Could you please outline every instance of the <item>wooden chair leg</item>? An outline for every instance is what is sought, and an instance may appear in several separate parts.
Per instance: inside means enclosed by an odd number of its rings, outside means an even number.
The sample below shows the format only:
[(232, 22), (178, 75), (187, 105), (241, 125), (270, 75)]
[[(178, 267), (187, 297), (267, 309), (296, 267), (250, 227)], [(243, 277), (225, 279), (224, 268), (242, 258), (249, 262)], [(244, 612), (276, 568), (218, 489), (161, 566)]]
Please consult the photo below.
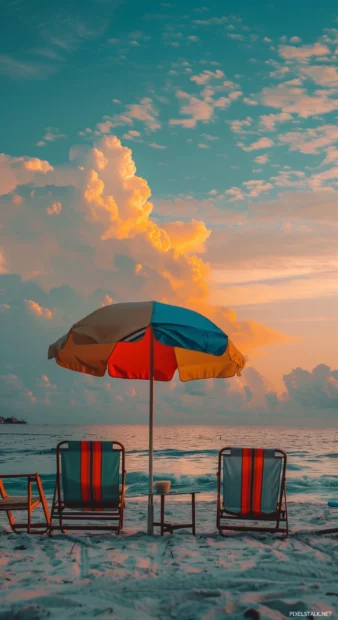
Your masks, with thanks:
[(217, 505), (217, 509), (216, 522), (216, 526), (219, 532), (221, 533), (220, 516), (220, 508), (218, 503)]
[(62, 518), (62, 511), (59, 504), (58, 506), (57, 506), (57, 507), (59, 522), (60, 530), (64, 533), (63, 529)]
[(164, 524), (165, 516), (164, 518), (165, 510), (165, 496), (163, 495), (161, 495), (160, 506), (160, 522), (161, 524), (160, 531), (162, 537), (164, 533)]
[(31, 517), (32, 511), (31, 507), (32, 501), (32, 482), (30, 478), (28, 478), (28, 505), (27, 524), (27, 533), (30, 534), (31, 530)]
[(45, 497), (44, 491), (41, 482), (40, 476), (37, 473), (36, 478), (36, 482), (38, 489), (40, 499), (43, 509), (46, 522), (46, 530), (47, 532), (50, 528), (50, 516), (48, 506)]
[(56, 507), (56, 498), (57, 488), (57, 484), (55, 484), (55, 486), (53, 496), (51, 511), (49, 527), (49, 534), (51, 537), (52, 531), (52, 523)]
[(125, 504), (124, 497), (122, 497), (121, 501), (120, 510), (120, 514), (119, 529), (119, 533), (123, 530), (124, 522), (124, 514)]
[[(13, 515), (11, 511), (6, 511), (7, 516), (11, 530), (14, 532), (15, 532), (15, 521)], [(1, 479), (0, 482), (0, 497), (4, 500), (7, 496), (8, 495), (5, 490), (5, 489)]]
[(196, 528), (195, 509), (195, 493), (192, 493), (192, 532), (195, 537), (196, 534)]
[(15, 528), (15, 521), (13, 515), (11, 511), (6, 511), (8, 519), (11, 529), (14, 533), (18, 533)]

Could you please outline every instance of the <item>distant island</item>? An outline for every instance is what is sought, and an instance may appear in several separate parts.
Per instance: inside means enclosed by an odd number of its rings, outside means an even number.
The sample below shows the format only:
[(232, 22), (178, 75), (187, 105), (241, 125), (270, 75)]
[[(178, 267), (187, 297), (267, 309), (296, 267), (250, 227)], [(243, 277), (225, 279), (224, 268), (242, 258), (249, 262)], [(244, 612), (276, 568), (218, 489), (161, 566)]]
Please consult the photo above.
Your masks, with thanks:
[(27, 424), (27, 422), (26, 421), (22, 419), (18, 419), (15, 417), (14, 416), (5, 418), (6, 417), (0, 416), (0, 424)]

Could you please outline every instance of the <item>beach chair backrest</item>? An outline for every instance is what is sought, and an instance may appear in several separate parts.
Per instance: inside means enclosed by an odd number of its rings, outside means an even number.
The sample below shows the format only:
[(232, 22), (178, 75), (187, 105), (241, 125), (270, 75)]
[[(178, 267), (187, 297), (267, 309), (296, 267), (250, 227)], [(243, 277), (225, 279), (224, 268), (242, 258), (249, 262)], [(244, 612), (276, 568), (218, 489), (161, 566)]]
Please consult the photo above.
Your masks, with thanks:
[(230, 448), (220, 452), (223, 463), (223, 510), (236, 514), (248, 515), (271, 514), (277, 511), (281, 490), (282, 479), (284, 475), (285, 456), (283, 452), (273, 449)]
[(88, 441), (68, 441), (68, 448), (60, 449), (61, 457), (61, 477), (64, 505), (69, 506), (101, 506), (114, 507), (118, 506), (119, 500), (120, 466), (121, 450), (113, 450), (112, 442)]

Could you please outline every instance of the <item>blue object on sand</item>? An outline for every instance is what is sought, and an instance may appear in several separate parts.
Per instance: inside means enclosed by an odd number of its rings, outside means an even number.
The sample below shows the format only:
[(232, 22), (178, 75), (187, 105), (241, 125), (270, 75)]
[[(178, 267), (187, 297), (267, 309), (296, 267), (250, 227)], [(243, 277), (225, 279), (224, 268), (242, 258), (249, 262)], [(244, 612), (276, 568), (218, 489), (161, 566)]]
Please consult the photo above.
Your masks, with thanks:
[(338, 500), (330, 500), (329, 499), (328, 504), (329, 507), (338, 508)]

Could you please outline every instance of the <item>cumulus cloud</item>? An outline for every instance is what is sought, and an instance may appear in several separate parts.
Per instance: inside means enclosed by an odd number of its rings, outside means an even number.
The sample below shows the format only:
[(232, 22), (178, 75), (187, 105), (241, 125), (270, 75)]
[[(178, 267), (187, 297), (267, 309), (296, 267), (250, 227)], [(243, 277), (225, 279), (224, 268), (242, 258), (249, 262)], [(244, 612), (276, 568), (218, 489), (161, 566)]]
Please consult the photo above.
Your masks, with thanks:
[[(118, 113), (111, 116), (105, 115), (100, 122), (96, 124), (96, 128), (92, 130), (89, 128), (79, 132), (79, 135), (92, 139), (93, 138), (112, 133), (115, 128), (121, 126), (126, 126), (143, 125), (147, 132), (155, 132), (161, 128), (161, 123), (159, 119), (159, 111), (151, 98), (147, 97), (143, 97), (138, 103), (130, 104), (125, 105), (121, 113)], [(131, 137), (133, 135), (134, 129), (128, 132)]]
[(161, 123), (158, 119), (158, 112), (155, 107), (151, 99), (146, 97), (142, 99), (139, 104), (126, 105), (125, 117), (130, 118), (139, 121), (143, 123), (150, 129), (154, 131), (161, 127)]
[[(189, 306), (204, 313), (226, 330), (244, 352), (267, 343), (283, 342), (286, 337), (257, 323), (237, 319), (235, 313), (222, 305), (214, 306), (209, 304), (209, 288), (210, 264), (202, 258), (206, 254), (210, 230), (203, 221), (193, 218), (173, 220), (172, 213), (157, 223), (150, 198), (151, 193), (147, 182), (137, 175), (131, 150), (114, 137), (104, 137), (92, 148), (72, 148), (69, 163), (61, 166), (33, 166), (28, 170), (24, 165), (25, 159), (15, 168), (12, 186), (22, 183), (22, 170), (29, 190), (24, 207), (17, 205), (18, 213), (14, 210), (11, 195), (4, 196), (2, 203), (4, 234), (1, 243), (6, 260), (5, 269), (20, 276), (3, 274), (5, 330), (8, 340), (2, 359), (4, 375), (8, 363), (22, 383), (22, 393), (26, 399), (37, 398), (35, 405), (59, 409), (73, 407), (80, 416), (82, 407), (88, 407), (88, 399), (95, 398), (105, 412), (113, 397), (106, 389), (93, 397), (94, 387), (88, 380), (69, 372), (61, 390), (59, 369), (46, 370), (44, 358), (48, 345), (80, 317), (107, 303), (130, 300), (156, 299)], [(67, 206), (58, 217), (41, 217), (41, 213), (55, 204), (65, 202)], [(22, 377), (19, 366), (22, 360), (23, 348), (33, 352), (30, 367)], [(129, 397), (123, 386), (119, 392), (122, 411), (128, 411)], [(21, 230), (29, 241), (24, 242)], [(214, 207), (215, 217), (221, 217)], [(13, 342), (18, 342), (18, 347), (13, 347)], [(59, 208), (53, 207), (53, 215)], [(44, 374), (50, 380), (41, 379)], [(44, 397), (39, 391), (44, 388)]]
[(246, 146), (242, 143), (238, 143), (237, 145), (245, 151), (249, 152), (255, 150), (259, 150), (267, 148), (270, 148), (274, 146), (274, 141), (267, 137), (262, 137), (248, 146)]
[[(62, 191), (63, 199), (51, 201), (50, 194), (41, 187), (38, 200), (36, 195), (29, 198), (24, 211), (17, 220), (5, 201), (3, 212), (6, 231), (3, 248), (7, 263), (6, 268), (13, 272), (18, 272), (25, 278), (34, 278), (44, 287), (66, 284), (84, 292), (90, 291), (93, 286), (111, 290), (112, 272), (117, 275), (119, 283), (118, 297), (122, 299), (132, 291), (135, 299), (152, 298), (156, 288), (158, 297), (179, 303), (196, 303), (205, 298), (207, 294), (206, 279), (209, 267), (194, 253), (201, 253), (210, 232), (203, 222), (195, 220), (188, 222), (179, 221), (158, 225), (152, 217), (153, 205), (149, 201), (151, 193), (147, 182), (137, 175), (131, 151), (115, 137), (105, 137), (94, 148), (72, 149), (70, 163), (53, 171), (60, 183), (69, 184), (55, 189), (55, 194)], [(65, 199), (74, 206), (62, 212), (62, 230), (54, 226), (55, 217), (46, 218), (44, 230), (39, 222), (41, 207), (49, 210), (49, 215), (56, 215)], [(21, 226), (25, 226), (27, 235), (37, 240), (38, 251), (31, 245), (25, 248), (23, 261), (23, 245), (17, 234)], [(32, 176), (25, 182), (34, 184), (35, 170), (30, 170)], [(45, 184), (50, 187), (50, 178), (47, 172)], [(135, 268), (142, 263), (142, 269)]]
[(215, 71), (206, 70), (199, 74), (191, 77), (190, 80), (194, 82), (199, 85), (201, 85), (205, 84), (209, 82), (213, 79), (222, 79), (224, 76), (224, 72), (218, 69)]
[(321, 85), (326, 86), (338, 86), (338, 72), (336, 67), (332, 66), (324, 66), (314, 66), (306, 67), (302, 68), (302, 74), (310, 78), (315, 82)]
[(273, 189), (273, 185), (271, 183), (263, 181), (264, 180), (250, 180), (245, 182), (242, 184), (246, 187), (249, 192), (249, 196), (252, 197), (258, 197), (260, 194), (270, 190), (271, 189)]
[(253, 98), (244, 97), (243, 99), (243, 103), (250, 106), (255, 106), (259, 105), (259, 102), (255, 100), (251, 99)]
[(213, 118), (214, 110), (212, 99), (208, 96), (204, 99), (200, 99), (196, 97), (188, 95), (187, 93), (179, 92), (177, 95), (181, 101), (186, 101), (186, 103), (180, 106), (180, 113), (189, 117), (190, 118), (178, 119), (169, 119), (169, 125), (180, 125), (187, 128), (194, 128), (198, 122), (208, 123)]
[(266, 164), (269, 160), (269, 156), (266, 154), (262, 154), (264, 155), (256, 156), (258, 157), (254, 158), (254, 162), (260, 164)]
[(299, 117), (306, 118), (320, 114), (325, 114), (334, 111), (338, 109), (338, 101), (333, 92), (325, 90), (319, 90), (309, 95), (304, 88), (290, 86), (281, 84), (276, 87), (267, 87), (263, 89), (261, 99), (264, 104), (274, 108), (281, 109), (284, 113), (293, 114), (297, 114)]
[(204, 19), (199, 19), (193, 20), (193, 23), (197, 25), (205, 26), (214, 25), (222, 25), (228, 23), (229, 19), (227, 16), (215, 17), (217, 16), (213, 17), (212, 17)]
[(35, 146), (41, 147), (46, 146), (47, 143), (54, 142), (61, 139), (67, 139), (67, 136), (60, 131), (59, 129), (52, 127), (46, 127), (45, 129), (45, 133), (42, 139), (37, 142)]
[(50, 320), (53, 318), (53, 313), (50, 309), (41, 307), (38, 302), (34, 301), (35, 300), (27, 299), (29, 300), (25, 300), (25, 301), (31, 312), (37, 316)]
[(278, 114), (272, 114), (264, 115), (260, 116), (260, 129), (268, 131), (274, 131), (276, 128), (276, 124), (288, 121), (292, 119), (291, 114), (283, 112)]
[(326, 151), (326, 156), (322, 163), (323, 165), (333, 163), (331, 162), (336, 162), (338, 159), (338, 150), (337, 148), (333, 146), (329, 146)]
[(61, 203), (56, 201), (46, 208), (46, 212), (50, 215), (58, 215), (61, 213), (62, 207)]
[(330, 54), (330, 50), (327, 45), (324, 45), (320, 43), (314, 43), (316, 44), (299, 46), (298, 47), (285, 45), (279, 46), (279, 53), (284, 59), (289, 60), (296, 60), (302, 62), (307, 62), (310, 58), (314, 57), (318, 57), (325, 56)]
[(152, 148), (160, 150), (165, 150), (168, 148), (164, 145), (161, 145), (153, 142), (148, 144), (149, 147)]
[(49, 163), (49, 162), (41, 160), (37, 158), (33, 158), (23, 161), (23, 165), (26, 170), (39, 172), (46, 173), (53, 170), (53, 168)]
[(338, 138), (338, 128), (334, 125), (323, 125), (302, 131), (294, 131), (288, 132), (279, 136), (279, 139), (281, 143), (289, 145), (291, 151), (299, 151), (305, 154), (318, 154), (327, 147), (337, 142)]
[(338, 371), (321, 364), (309, 372), (299, 368), (284, 376), (284, 390), (279, 394), (257, 369), (249, 365), (243, 377), (227, 382), (212, 380), (185, 384), (175, 383), (170, 392), (161, 386), (160, 397), (171, 419), (178, 424), (183, 419), (179, 417), (184, 411), (185, 419), (200, 423), (205, 422), (205, 406), (212, 398), (212, 407), (208, 419), (210, 423), (219, 424), (262, 424), (277, 425), (281, 424), (303, 426), (311, 423), (319, 426), (334, 421), (337, 414), (338, 406), (337, 396), (338, 392)]
[(225, 191), (225, 194), (230, 196), (231, 197), (229, 201), (229, 202), (233, 201), (242, 200), (245, 198), (241, 189), (237, 187), (233, 186)]
[(332, 370), (328, 365), (320, 364), (311, 371), (308, 371), (301, 368), (297, 368), (283, 377), (290, 401), (298, 403), (305, 408), (310, 408), (316, 411), (326, 409), (338, 410), (338, 370)]
[(206, 241), (209, 237), (211, 233), (203, 222), (192, 219), (190, 222), (182, 222), (178, 221), (165, 223), (165, 229), (170, 239), (172, 247), (178, 252), (182, 254), (189, 254), (193, 252), (199, 253), (204, 251)]
[(169, 125), (179, 125), (186, 128), (195, 128), (198, 122), (207, 123), (212, 121), (217, 109), (227, 109), (231, 104), (242, 96), (242, 91), (233, 90), (226, 96), (216, 96), (218, 89), (208, 84), (208, 82), (211, 78), (216, 79), (223, 76), (217, 76), (218, 72), (206, 71), (195, 77), (197, 84), (204, 86), (199, 97), (191, 95), (183, 91), (179, 90), (175, 92), (180, 104), (180, 114), (189, 118), (169, 119)]
[(53, 168), (47, 161), (39, 160), (38, 158), (18, 157), (12, 157), (5, 155), (7, 154), (0, 153), (0, 195), (11, 193), (18, 185), (28, 183), (28, 181), (34, 179), (31, 173), (34, 172), (41, 175), (53, 170)]
[(231, 129), (234, 133), (243, 134), (247, 133), (248, 129), (247, 128), (251, 127), (253, 120), (251, 117), (246, 117), (245, 119), (239, 120), (230, 121), (230, 125)]
[[(205, 293), (205, 283), (202, 278), (198, 284), (198, 261), (183, 251), (184, 244), (193, 248), (195, 234), (201, 244), (201, 230), (188, 224), (180, 227), (180, 232), (172, 242), (166, 229), (157, 225), (151, 218), (153, 207), (149, 201), (150, 190), (145, 180), (137, 176), (130, 149), (123, 147), (117, 138), (109, 137), (103, 139), (98, 146), (92, 149), (72, 149), (70, 165), (56, 170), (56, 175), (64, 176), (64, 183), (70, 183), (61, 190), (68, 196), (72, 195), (74, 207), (62, 212), (63, 232), (53, 227), (52, 220), (40, 234), (41, 225), (36, 228), (40, 207), (48, 200), (46, 208), (51, 206), (50, 197), (41, 191), (38, 202), (35, 195), (28, 201), (23, 220), (14, 220), (8, 207), (4, 214), (8, 219), (8, 237), (3, 251), (10, 254), (11, 270), (30, 278), (33, 272), (44, 286), (67, 283), (72, 286), (86, 290), (97, 280), (105, 289), (111, 281), (111, 269), (127, 274), (130, 270), (137, 290), (143, 287), (150, 292), (153, 277), (163, 283), (158, 286), (158, 294), (169, 295), (171, 286), (168, 273), (174, 272), (179, 281), (186, 279), (192, 283), (192, 294), (198, 298)], [(23, 262), (22, 257), (22, 243), (16, 240), (18, 227), (25, 221), (28, 235), (44, 235), (44, 242), (38, 250), (28, 248)], [(133, 265), (140, 263), (139, 255), (144, 253), (146, 266), (140, 274), (135, 274)], [(78, 274), (79, 256), (83, 262), (87, 253), (87, 272)], [(34, 184), (34, 175), (26, 181)], [(90, 258), (93, 254), (97, 255), (94, 262)], [(60, 208), (53, 206), (53, 214)], [(47, 173), (46, 184), (51, 184)], [(71, 174), (76, 169), (76, 176)]]

